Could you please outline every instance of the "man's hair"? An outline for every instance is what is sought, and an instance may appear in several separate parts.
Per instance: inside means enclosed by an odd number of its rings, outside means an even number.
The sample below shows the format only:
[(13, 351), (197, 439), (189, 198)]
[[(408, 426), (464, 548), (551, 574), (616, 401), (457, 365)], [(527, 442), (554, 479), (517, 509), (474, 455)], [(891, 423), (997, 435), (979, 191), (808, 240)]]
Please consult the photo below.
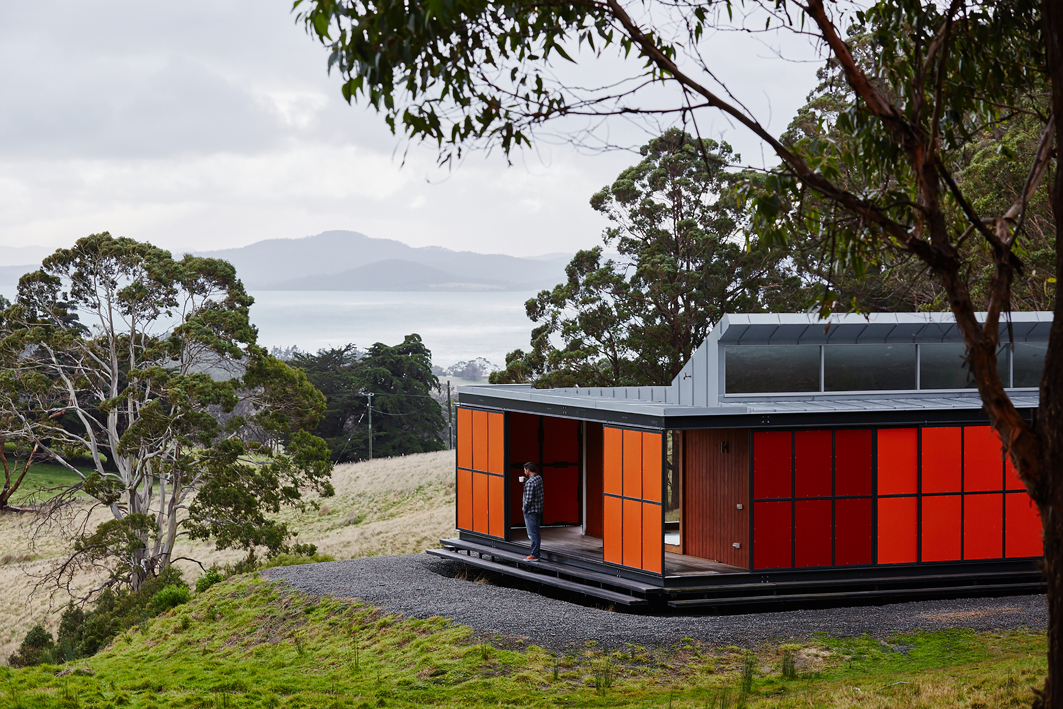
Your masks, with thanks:
[(536, 467), (534, 463), (530, 462), (526, 462), (523, 466), (525, 470), (532, 472), (536, 471)]

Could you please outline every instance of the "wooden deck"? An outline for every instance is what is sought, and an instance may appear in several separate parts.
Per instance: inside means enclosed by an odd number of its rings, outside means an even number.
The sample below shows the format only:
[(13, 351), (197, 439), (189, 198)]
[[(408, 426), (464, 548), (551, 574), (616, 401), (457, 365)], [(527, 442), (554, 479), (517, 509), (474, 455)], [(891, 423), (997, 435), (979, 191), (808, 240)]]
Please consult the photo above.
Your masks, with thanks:
[[(592, 561), (603, 561), (603, 539), (596, 537), (583, 535), (580, 527), (542, 527), (542, 548), (544, 552), (553, 552)], [(746, 569), (696, 557), (665, 552), (665, 577), (676, 577), (722, 574), (749, 573)], [(524, 528), (512, 529), (512, 542), (524, 545), (529, 544)]]

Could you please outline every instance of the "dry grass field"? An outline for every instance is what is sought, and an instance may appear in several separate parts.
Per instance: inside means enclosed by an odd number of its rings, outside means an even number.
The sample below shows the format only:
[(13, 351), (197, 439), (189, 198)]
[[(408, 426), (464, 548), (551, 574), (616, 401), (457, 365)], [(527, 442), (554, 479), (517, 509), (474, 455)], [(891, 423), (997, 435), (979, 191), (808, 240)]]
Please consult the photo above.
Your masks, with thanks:
[[(454, 491), (454, 451), (439, 452), (337, 466), (332, 476), (337, 495), (319, 502), (319, 509), (309, 508), (304, 512), (286, 511), (280, 516), (297, 532), (299, 542), (316, 544), (319, 552), (340, 559), (421, 552), (454, 533), (453, 501)], [(35, 537), (32, 514), (0, 513), (0, 664), (4, 664), (33, 624), (43, 623), (54, 631), (61, 611), (69, 599), (65, 592), (35, 587), (40, 576), (68, 549), (68, 542), (56, 533)], [(211, 545), (185, 543), (178, 552), (195, 558), (205, 565), (230, 563), (241, 557), (239, 552), (215, 550)], [(200, 574), (200, 566), (187, 562), (178, 563), (190, 584)], [(89, 522), (91, 526), (107, 519), (109, 514), (97, 511)], [(79, 586), (86, 589), (94, 579), (86, 575), (78, 579)]]

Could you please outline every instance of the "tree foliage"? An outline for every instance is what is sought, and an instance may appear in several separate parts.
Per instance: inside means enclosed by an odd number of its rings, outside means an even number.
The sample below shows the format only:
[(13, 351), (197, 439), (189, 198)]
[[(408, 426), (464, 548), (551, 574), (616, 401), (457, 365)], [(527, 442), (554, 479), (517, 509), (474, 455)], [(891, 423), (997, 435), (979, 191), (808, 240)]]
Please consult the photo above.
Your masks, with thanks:
[[(678, 129), (671, 129), (641, 148), (642, 161), (622, 172), (614, 182), (591, 197), (591, 206), (615, 224), (603, 234), (604, 245), (617, 251), (617, 259), (605, 259), (602, 247), (579, 252), (566, 268), (567, 281), (527, 302), (528, 318), (540, 324), (532, 333), (532, 350), (526, 354), (519, 350), (507, 356), (507, 370), (491, 375), (492, 383), (535, 381), (537, 386), (634, 386), (670, 383), (723, 313), (802, 308), (810, 302), (800, 279), (781, 255), (757, 249), (756, 238), (746, 244), (738, 231), (740, 216), (731, 197), (735, 175), (726, 171), (736, 158), (729, 146), (696, 139)], [(560, 338), (563, 347), (554, 347), (553, 338)]]
[(439, 388), (438, 378), (432, 373), (431, 354), (416, 333), (405, 337), (403, 343), (393, 346), (377, 343), (363, 353), (350, 344), (341, 348), (322, 349), (315, 355), (297, 353), (290, 364), (305, 372), (308, 378), (326, 397), (326, 411), (315, 432), (326, 441), (335, 462), (363, 460), (369, 458), (369, 393), (372, 393), (373, 419), (372, 439), (373, 457), (386, 457), (441, 450), (445, 447), (440, 435), (446, 426), (441, 407), (431, 393)]
[[(227, 262), (187, 256), (180, 260), (150, 245), (103, 233), (87, 237), (45, 259), (40, 270), (20, 279), (17, 300), (0, 315), (0, 437), (22, 441), (76, 474), (82, 482), (49, 501), (41, 513), (55, 516), (79, 504), (84, 495), (114, 517), (95, 529), (76, 531), (74, 554), (55, 571), (55, 580), (65, 586), (80, 568), (105, 569), (109, 583), (128, 583), (135, 589), (175, 560), (180, 537), (212, 538), (219, 548), (263, 549), (272, 554), (288, 550), (289, 529), (273, 517), (283, 506), (300, 505), (304, 488), (331, 495), (327, 446), (311, 432), (324, 409), (324, 400), (300, 371), (285, 366), (256, 345), (256, 333), (247, 316), (252, 301)], [(87, 460), (90, 473), (73, 463)]]
[[(1054, 158), (1063, 141), (1063, 6), (1050, 0), (951, 0), (942, 3), (886, 0), (855, 7), (808, 0), (765, 2), (566, 0), (550, 3), (461, 0), (445, 4), (353, 0), (299, 0), (300, 18), (331, 50), (330, 62), (345, 76), (344, 96), (366, 99), (409, 138), (435, 140), (445, 162), (467, 145), (490, 142), (507, 151), (530, 141), (532, 128), (558, 117), (575, 114), (674, 115), (693, 122), (712, 111), (755, 134), (779, 158), (779, 168), (747, 188), (743, 205), (751, 211), (752, 231), (766, 243), (791, 250), (794, 234), (824, 234), (832, 271), (864, 276), (888, 254), (904, 254), (923, 265), (939, 284), (967, 347), (967, 363), (988, 417), (1042, 516), (1049, 607), (1048, 676), (1039, 704), (1063, 708), (1063, 315), (1053, 320), (1036, 418), (1031, 422), (1016, 409), (998, 374), (997, 354), (1013, 303), (1015, 275), (1032, 270), (1030, 256), (1041, 248), (1030, 235), (1030, 208), (1046, 175), (1051, 174), (1048, 196), (1056, 234), (1063, 219), (1063, 161)], [(787, 145), (717, 82), (716, 60), (702, 54), (706, 33), (728, 22), (736, 12), (774, 27), (812, 35), (837, 66), (851, 92), (839, 105), (835, 127), (847, 139), (839, 144), (814, 137)], [(1014, 198), (976, 201), (977, 191), (957, 180), (980, 142), (1005, 127), (1026, 121), (1037, 137), (1036, 147), (1016, 172), (1025, 176)], [(594, 55), (608, 49), (630, 59), (629, 76), (597, 91), (584, 89), (585, 47)], [(1057, 240), (1045, 301), (1058, 309), (1063, 252)], [(653, 87), (658, 98), (673, 88), (671, 103), (639, 103), (638, 90)], [(850, 27), (866, 35), (866, 63), (853, 53)], [(569, 59), (578, 66), (555, 73), (552, 63)]]

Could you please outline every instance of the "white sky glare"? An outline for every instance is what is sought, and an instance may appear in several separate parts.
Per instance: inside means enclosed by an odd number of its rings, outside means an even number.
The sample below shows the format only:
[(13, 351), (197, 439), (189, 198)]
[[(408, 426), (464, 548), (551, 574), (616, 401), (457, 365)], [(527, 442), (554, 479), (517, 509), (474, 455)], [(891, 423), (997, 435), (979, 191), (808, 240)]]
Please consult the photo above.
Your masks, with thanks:
[[(290, 0), (191, 0), (163, 3), (128, 0), (51, 2), (45, 14), (37, 4), (0, 0), (0, 87), (6, 100), (0, 116), (0, 247), (63, 247), (88, 234), (105, 230), (175, 250), (205, 250), (240, 246), (264, 239), (301, 237), (332, 229), (348, 229), (417, 246), (436, 245), (461, 250), (530, 255), (584, 248), (598, 243), (605, 221), (588, 207), (589, 197), (637, 159), (630, 153), (586, 154), (556, 140), (514, 157), (511, 167), (500, 154), (474, 154), (452, 172), (435, 167), (433, 148), (412, 146), (402, 166), (402, 143), (370, 108), (346, 105), (339, 94), (340, 78), (326, 74), (327, 52), (294, 23)], [(756, 39), (734, 32), (713, 37), (704, 49), (721, 77), (772, 132), (781, 133), (814, 84), (817, 63), (781, 61)], [(772, 163), (757, 141), (716, 114), (699, 117), (703, 137), (728, 140), (749, 164)], [(617, 122), (608, 126), (614, 144), (619, 136), (635, 148), (648, 138)], [(794, 54), (810, 60), (815, 53), (801, 47)]]

